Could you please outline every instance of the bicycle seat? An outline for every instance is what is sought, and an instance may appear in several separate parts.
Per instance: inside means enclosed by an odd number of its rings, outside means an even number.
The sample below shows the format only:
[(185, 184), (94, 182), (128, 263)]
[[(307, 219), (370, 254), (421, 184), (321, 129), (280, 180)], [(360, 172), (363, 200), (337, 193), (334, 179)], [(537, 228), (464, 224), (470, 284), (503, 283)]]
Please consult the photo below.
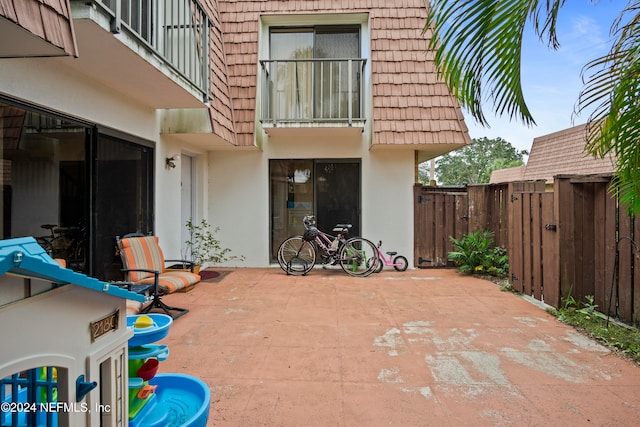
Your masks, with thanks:
[(392, 252), (386, 252), (386, 254), (390, 256), (394, 256), (397, 255), (398, 252), (394, 251)]
[(58, 224), (45, 224), (41, 225), (41, 228), (45, 229), (50, 230), (58, 226), (56, 225)]
[(343, 231), (346, 229), (348, 231), (352, 226), (352, 224), (336, 224), (332, 231), (334, 232), (338, 232)]

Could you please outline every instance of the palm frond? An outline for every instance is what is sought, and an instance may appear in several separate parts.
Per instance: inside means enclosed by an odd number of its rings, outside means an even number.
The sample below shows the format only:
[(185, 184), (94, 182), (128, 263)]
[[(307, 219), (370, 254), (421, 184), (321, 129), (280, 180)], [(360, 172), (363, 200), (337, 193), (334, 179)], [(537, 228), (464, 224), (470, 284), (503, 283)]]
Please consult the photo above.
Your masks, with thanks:
[(621, 203), (633, 212), (640, 213), (640, 119), (640, 43), (640, 10), (637, 1), (632, 1), (616, 21), (611, 29), (614, 40), (611, 50), (608, 54), (587, 64), (583, 70), (583, 78), (587, 81), (578, 101), (578, 112), (593, 108), (588, 123), (589, 132), (586, 150), (593, 155), (601, 157), (611, 153), (616, 157), (616, 173), (614, 177), (612, 189), (619, 198)]
[(494, 106), (494, 112), (501, 116), (505, 114), (512, 118), (516, 117), (528, 125), (536, 124), (526, 103), (522, 89), (521, 74), (522, 40), (527, 21), (531, 20), (540, 39), (547, 38), (550, 47), (555, 48), (559, 46), (555, 31), (558, 12), (564, 4), (564, 0), (546, 0), (543, 7), (538, 0), (432, 0), (424, 32), (431, 31), (430, 48), (436, 50), (435, 61), (439, 72), (462, 106), (481, 124), (489, 125), (482, 107), (487, 101)]

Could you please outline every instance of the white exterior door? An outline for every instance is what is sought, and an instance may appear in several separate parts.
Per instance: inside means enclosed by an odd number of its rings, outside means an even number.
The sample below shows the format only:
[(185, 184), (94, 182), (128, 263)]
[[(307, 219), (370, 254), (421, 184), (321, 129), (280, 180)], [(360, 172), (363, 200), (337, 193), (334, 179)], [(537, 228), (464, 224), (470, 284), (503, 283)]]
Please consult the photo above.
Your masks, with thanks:
[(193, 218), (194, 212), (194, 202), (193, 193), (194, 187), (193, 183), (194, 169), (194, 159), (190, 156), (182, 154), (181, 157), (181, 225), (181, 255), (186, 253), (184, 245), (189, 238), (188, 231), (185, 225), (189, 219)]

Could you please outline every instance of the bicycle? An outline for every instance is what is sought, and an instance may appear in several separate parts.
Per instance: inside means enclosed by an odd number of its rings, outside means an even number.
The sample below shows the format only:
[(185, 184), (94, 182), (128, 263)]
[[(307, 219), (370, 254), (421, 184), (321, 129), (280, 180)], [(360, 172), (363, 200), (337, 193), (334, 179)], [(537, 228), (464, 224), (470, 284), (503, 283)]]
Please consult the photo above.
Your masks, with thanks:
[(68, 242), (63, 233), (63, 229), (56, 224), (42, 224), (41, 228), (49, 230), (50, 234), (46, 236), (40, 236), (36, 238), (36, 240), (52, 258), (66, 258)]
[(50, 234), (46, 236), (40, 236), (35, 239), (52, 258), (58, 258), (63, 259), (67, 262), (67, 266), (76, 271), (84, 271), (86, 260), (86, 227), (82, 226), (60, 227), (55, 224), (42, 224), (41, 228), (49, 230)]
[(405, 271), (408, 267), (408, 262), (407, 258), (401, 255), (397, 255), (397, 252), (385, 252), (390, 257), (386, 258), (381, 249), (382, 241), (379, 241), (376, 249), (378, 253), (379, 259), (375, 272), (377, 273), (381, 272), (384, 266), (388, 266), (393, 267), (398, 271)]
[(332, 235), (319, 230), (316, 226), (315, 216), (305, 216), (303, 220), (305, 231), (303, 235), (292, 236), (286, 239), (280, 246), (278, 250), (278, 260), (280, 267), (289, 275), (306, 275), (315, 265), (319, 254), (321, 263), (334, 265), (339, 264), (346, 273), (354, 276), (365, 277), (369, 275), (377, 268), (378, 262), (377, 250), (374, 244), (368, 240), (360, 237), (347, 238), (351, 224), (337, 224), (332, 231), (337, 235)]

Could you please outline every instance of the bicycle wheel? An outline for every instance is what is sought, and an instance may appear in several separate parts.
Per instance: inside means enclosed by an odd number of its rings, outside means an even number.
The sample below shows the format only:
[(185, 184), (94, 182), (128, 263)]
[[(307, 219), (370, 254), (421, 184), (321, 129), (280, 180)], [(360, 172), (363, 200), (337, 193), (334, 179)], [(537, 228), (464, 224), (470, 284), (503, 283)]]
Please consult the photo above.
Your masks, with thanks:
[(292, 236), (285, 240), (280, 246), (278, 250), (278, 262), (280, 266), (287, 274), (296, 275), (304, 275), (312, 269), (315, 264), (316, 258), (316, 251), (313, 244), (303, 239), (302, 236)]
[[(373, 270), (374, 273), (380, 273), (383, 269), (384, 265), (384, 261), (380, 255), (378, 255), (377, 266)], [(377, 261), (373, 258), (367, 260), (368, 266), (368, 267), (373, 268), (372, 264), (376, 262)]]
[(85, 270), (86, 264), (85, 245), (84, 241), (77, 241), (74, 248), (73, 253), (72, 261), (73, 269), (80, 272), (84, 272)]
[(373, 243), (366, 239), (358, 237), (354, 237), (346, 241), (339, 253), (339, 261), (342, 268), (346, 273), (354, 276), (365, 277), (371, 274), (378, 267), (379, 261), (377, 249)]
[(396, 256), (393, 261), (394, 267), (397, 271), (405, 271), (408, 267), (408, 261), (406, 257), (399, 255), (401, 256)]

